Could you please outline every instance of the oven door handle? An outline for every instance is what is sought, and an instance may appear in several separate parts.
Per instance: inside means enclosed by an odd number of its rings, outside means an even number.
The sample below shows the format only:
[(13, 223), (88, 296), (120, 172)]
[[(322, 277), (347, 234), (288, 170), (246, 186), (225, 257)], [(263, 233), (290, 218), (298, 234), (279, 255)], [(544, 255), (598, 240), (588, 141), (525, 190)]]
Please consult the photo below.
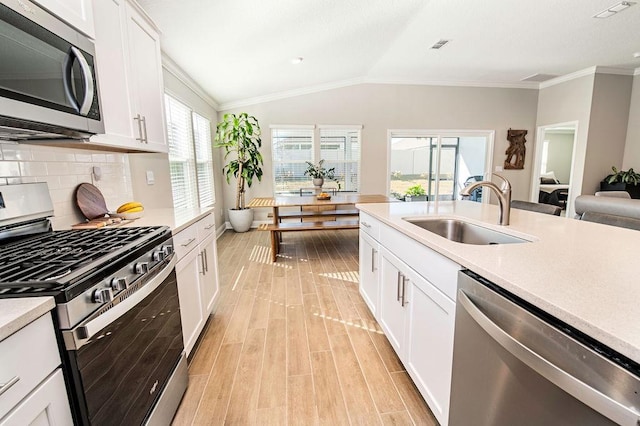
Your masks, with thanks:
[(148, 282), (128, 297), (97, 317), (91, 317), (71, 330), (63, 331), (63, 336), (67, 350), (78, 350), (83, 346), (98, 333), (114, 322), (158, 288), (166, 279), (174, 269), (177, 262), (177, 256), (174, 255), (168, 264)]

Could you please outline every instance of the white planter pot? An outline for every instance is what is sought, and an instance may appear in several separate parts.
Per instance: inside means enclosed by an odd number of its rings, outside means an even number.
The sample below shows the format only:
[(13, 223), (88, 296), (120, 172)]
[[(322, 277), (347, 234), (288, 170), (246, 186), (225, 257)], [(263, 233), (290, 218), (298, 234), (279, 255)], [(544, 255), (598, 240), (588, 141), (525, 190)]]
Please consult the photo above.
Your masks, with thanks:
[(324, 178), (313, 178), (313, 185), (318, 188), (321, 188), (324, 182)]
[(231, 225), (234, 231), (240, 233), (245, 232), (249, 230), (253, 222), (254, 214), (253, 210), (249, 208), (245, 208), (240, 210), (228, 209), (229, 219)]

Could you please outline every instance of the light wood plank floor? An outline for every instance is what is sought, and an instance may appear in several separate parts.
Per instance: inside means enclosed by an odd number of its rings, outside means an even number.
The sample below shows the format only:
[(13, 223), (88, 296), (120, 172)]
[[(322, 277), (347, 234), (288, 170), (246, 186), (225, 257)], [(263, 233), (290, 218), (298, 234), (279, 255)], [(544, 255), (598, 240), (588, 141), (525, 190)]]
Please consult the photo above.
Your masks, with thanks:
[(221, 283), (220, 302), (189, 365), (189, 387), (174, 420), (173, 425), (320, 425), (433, 425), (437, 423), (358, 292), (358, 230), (304, 232), (285, 234), (278, 262), (270, 263), (269, 232), (252, 231), (240, 234), (228, 231), (218, 240), (219, 272)]

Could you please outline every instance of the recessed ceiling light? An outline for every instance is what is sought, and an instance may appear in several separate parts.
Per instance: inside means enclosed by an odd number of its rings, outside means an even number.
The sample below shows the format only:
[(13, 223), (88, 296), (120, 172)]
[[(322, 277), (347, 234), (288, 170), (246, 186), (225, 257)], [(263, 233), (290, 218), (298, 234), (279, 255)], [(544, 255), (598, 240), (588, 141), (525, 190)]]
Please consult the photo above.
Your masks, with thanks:
[(295, 65), (298, 64), (302, 63), (304, 59), (303, 57), (298, 57), (291, 59), (291, 63)]
[(597, 14), (592, 17), (597, 18), (607, 18), (632, 6), (636, 3), (635, 2), (627, 1), (622, 1), (618, 3)]
[(640, 52), (635, 52), (633, 55), (634, 58), (640, 58)]
[(438, 41), (433, 45), (432, 44), (431, 49), (439, 49), (441, 48), (451, 40), (442, 39)]

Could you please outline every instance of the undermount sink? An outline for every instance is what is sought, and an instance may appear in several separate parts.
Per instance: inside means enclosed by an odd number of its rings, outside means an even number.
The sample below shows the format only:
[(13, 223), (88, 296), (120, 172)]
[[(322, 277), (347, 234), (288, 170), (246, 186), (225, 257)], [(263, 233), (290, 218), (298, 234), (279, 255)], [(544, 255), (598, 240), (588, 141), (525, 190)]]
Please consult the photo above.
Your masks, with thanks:
[(433, 233), (452, 241), (465, 244), (482, 245), (509, 244), (530, 242), (524, 239), (500, 232), (458, 219), (444, 218), (431, 219), (417, 218), (404, 218), (403, 220), (413, 224)]

